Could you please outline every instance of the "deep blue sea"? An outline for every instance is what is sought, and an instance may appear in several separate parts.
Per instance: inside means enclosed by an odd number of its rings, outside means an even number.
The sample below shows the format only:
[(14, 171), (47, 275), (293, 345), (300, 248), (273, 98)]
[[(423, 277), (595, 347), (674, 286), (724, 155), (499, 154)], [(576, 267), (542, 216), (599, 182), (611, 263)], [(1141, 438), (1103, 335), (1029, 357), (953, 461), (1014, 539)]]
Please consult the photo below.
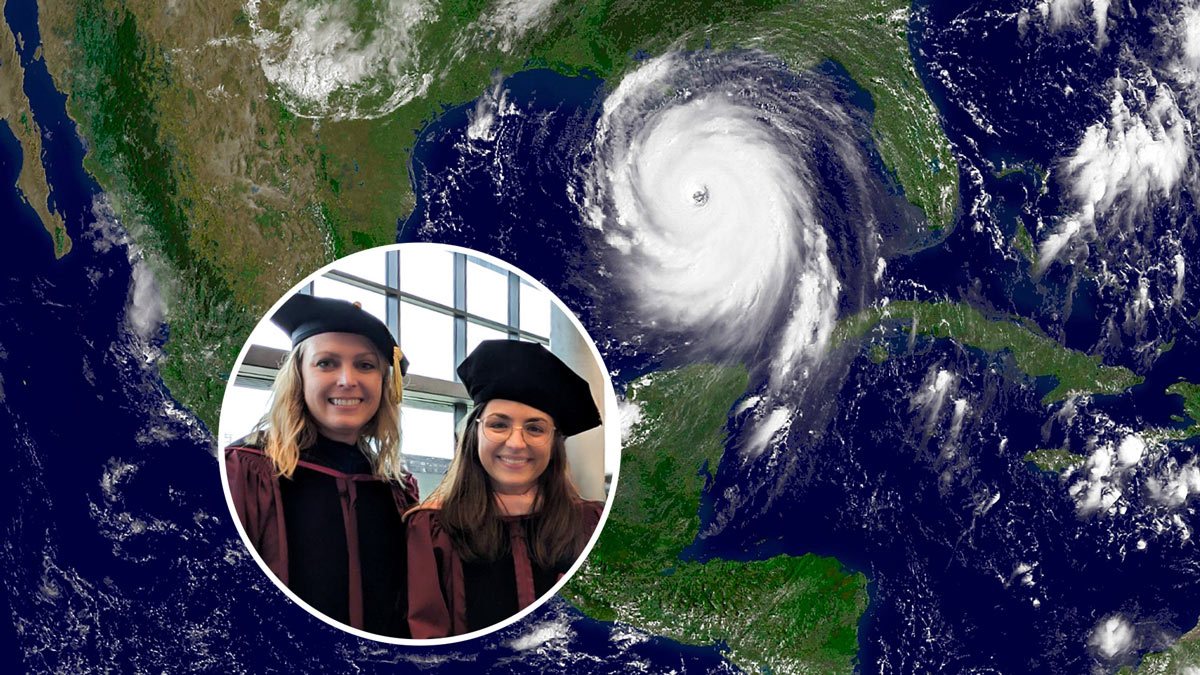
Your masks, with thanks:
[[(1121, 395), (1092, 397), (1075, 403), (1108, 428), (1061, 421), (1062, 403), (1042, 403), (1055, 382), (1022, 375), (1009, 354), (990, 354), (942, 341), (910, 340), (905, 329), (884, 338), (892, 357), (878, 366), (861, 354), (850, 362), (825, 424), (814, 440), (806, 426), (786, 439), (787, 452), (747, 463), (738, 454), (750, 417), (732, 417), (727, 455), (705, 497), (701, 540), (687, 553), (697, 558), (758, 559), (781, 553), (829, 555), (869, 577), (871, 602), (860, 629), (860, 662), (866, 672), (1079, 672), (1131, 661), (1197, 625), (1200, 607), (1196, 544), (1162, 523), (1175, 514), (1193, 531), (1200, 522), (1192, 508), (1170, 515), (1150, 503), (1138, 480), (1119, 485), (1131, 503), (1127, 516), (1079, 516), (1067, 481), (1022, 459), (1029, 451), (1066, 446), (1086, 456), (1094, 437), (1124, 427), (1183, 429), (1181, 397), (1165, 394), (1166, 385), (1200, 377), (1200, 330), (1181, 313), (1155, 322), (1150, 344), (1174, 343), (1145, 370), (1145, 339), (1102, 349), (1106, 363), (1139, 369), (1146, 382)], [(959, 9), (918, 4), (911, 37), (919, 71), (946, 118), (946, 129), (959, 160), (963, 210), (954, 226), (933, 245), (889, 259), (884, 297), (965, 302), (993, 316), (1024, 316), (1071, 348), (1093, 351), (1106, 325), (1128, 299), (1104, 294), (1091, 279), (1062, 264), (1039, 275), (1028, 261), (996, 246), (996, 232), (1010, 240), (1018, 218), (1038, 238), (1037, 219), (1060, 212), (1059, 185), (1041, 194), (1038, 169), (1052, 166), (1091, 121), (1102, 119), (1108, 101), (1094, 84), (1117, 58), (1107, 51), (1097, 55), (1085, 34), (1019, 51), (996, 46), (1018, 40), (1011, 22), (980, 38), (971, 28), (988, 22), (990, 3)], [(521, 116), (501, 122), (493, 150), (465, 140), (474, 105), (451, 109), (423, 132), (413, 164), (421, 202), (401, 228), (401, 241), (441, 239), (499, 255), (541, 279), (580, 312), (601, 347), (623, 343), (598, 304), (624, 301), (620, 290), (592, 296), (604, 258), (594, 232), (571, 233), (577, 208), (567, 196), (572, 173), (588, 162), (586, 139), (599, 114), (600, 83), (536, 70), (511, 76), (502, 85)], [(953, 438), (944, 425), (930, 429), (910, 399), (938, 369), (955, 374), (955, 391), (969, 411)], [(996, 81), (972, 82), (980, 97), (972, 101), (992, 116), (1000, 134), (981, 134), (975, 121), (931, 71), (953, 62), (961, 69), (951, 78), (985, 73)], [(1139, 632), (1132, 650), (1109, 661), (1098, 660), (1088, 641), (1100, 620), (1116, 614), (1131, 619)], [(615, 348), (604, 354), (621, 385), (646, 370), (678, 363), (635, 357)], [(1063, 62), (1086, 64), (1067, 71), (1076, 90), (1097, 92), (1063, 116), (1049, 111), (1068, 106), (1052, 69)], [(1184, 464), (1195, 456), (1197, 444), (1177, 442), (1160, 462)], [(591, 256), (561, 246), (573, 236), (589, 245)], [(736, 509), (738, 517), (718, 528), (714, 515)], [(1000, 176), (1000, 161), (1026, 169)], [(753, 495), (734, 507), (725, 494)], [(1015, 101), (1003, 93), (1010, 88), (1029, 93)], [(751, 363), (751, 371), (762, 374), (770, 364)], [(923, 55), (936, 51), (942, 59), (933, 65)], [(988, 208), (967, 211), (981, 199)]]
[[(449, 648), (399, 647), (358, 638), (321, 623), (278, 592), (244, 551), (224, 503), (211, 433), (169, 396), (150, 361), (167, 335), (143, 342), (125, 325), (133, 263), (140, 253), (108, 210), (102, 190), (83, 168), (84, 146), (42, 61), (31, 59), (40, 44), (34, 2), (8, 2), (4, 19), (23, 39), (21, 55), (34, 118), (44, 131), (45, 163), (54, 206), (65, 215), (74, 249), (60, 261), (54, 258), (50, 237), (14, 186), (0, 190), (4, 234), (2, 287), (4, 320), (0, 325), (0, 425), (9, 441), (8, 470), (4, 472), (5, 603), (14, 619), (14, 631), (3, 630), (3, 660), (29, 671), (130, 670), (311, 670), (387, 672), (458, 671), (465, 667), (496, 672), (607, 672), (623, 661), (642, 663), (655, 670), (713, 671), (725, 665), (716, 647), (691, 647), (644, 635), (613, 641), (612, 626), (588, 620), (562, 601), (551, 602), (522, 623), (487, 638)], [(0, 185), (15, 186), (22, 149), (6, 124), (0, 122)], [(538, 651), (510, 644), (530, 629), (562, 626)]]
[[(224, 505), (211, 434), (169, 396), (152, 363), (165, 334), (146, 341), (130, 333), (125, 318), (136, 248), (106, 210), (102, 191), (81, 166), (85, 149), (43, 64), (32, 57), (40, 43), (34, 1), (14, 1), (5, 6), (5, 21), (21, 38), (26, 91), (41, 129), (53, 205), (64, 214), (74, 249), (56, 261), (49, 236), (12, 186), (0, 189), (3, 235), (0, 340), (0, 426), (11, 440), (4, 486), (6, 596), (15, 630), (4, 632), (3, 657), (30, 670), (322, 669), (375, 671), (477, 668), (492, 670), (605, 671), (638, 661), (651, 670), (713, 671), (726, 665), (717, 647), (686, 647), (663, 639), (614, 640), (614, 625), (588, 620), (561, 602), (551, 603), (518, 626), (453, 649), (402, 649), (349, 636), (310, 617), (275, 589), (242, 548)], [(860, 630), (860, 664), (864, 672), (1084, 672), (1098, 664), (1087, 640), (1100, 619), (1119, 613), (1141, 630), (1135, 649), (1112, 663), (1129, 661), (1196, 625), (1200, 610), (1196, 544), (1181, 537), (1167, 516), (1176, 515), (1194, 532), (1200, 521), (1189, 507), (1167, 515), (1148, 505), (1140, 483), (1124, 485), (1131, 511), (1123, 517), (1079, 516), (1065, 481), (1022, 460), (1026, 451), (1065, 445), (1084, 453), (1094, 429), (1058, 420), (1059, 406), (1040, 402), (1053, 383), (1020, 375), (1010, 357), (908, 336), (903, 330), (883, 336), (891, 357), (880, 366), (852, 353), (819, 434), (788, 437), (785, 452), (745, 463), (737, 453), (750, 419), (731, 416), (729, 450), (704, 498), (702, 536), (687, 554), (699, 558), (756, 559), (780, 553), (829, 555), (869, 577), (871, 602)], [(937, 245), (890, 259), (885, 295), (959, 301), (999, 314), (1018, 314), (1073, 348), (1094, 349), (1122, 300), (1063, 265), (1037, 276), (1027, 263), (996, 248), (991, 232), (1011, 233), (1018, 218), (1033, 232), (1040, 216), (1060, 211), (1056, 188), (1040, 196), (1036, 168), (1051, 165), (1108, 105), (1104, 94), (1068, 101), (1051, 75), (1065, 61), (1075, 91), (1091, 91), (1119, 62), (1117, 47), (1098, 51), (1075, 35), (1013, 51), (1012, 24), (991, 25), (990, 2), (948, 10), (917, 3), (911, 49), (960, 159), (963, 205), (988, 195), (988, 209), (964, 213)], [(508, 99), (523, 114), (501, 123), (487, 153), (464, 141), (475, 104), (449, 108), (422, 133), (412, 160), (418, 207), (398, 224), (398, 240), (456, 243), (504, 258), (538, 278), (575, 310), (601, 347), (620, 387), (642, 372), (678, 363), (617, 348), (628, 336), (603, 319), (627, 297), (599, 274), (606, 262), (598, 235), (582, 226), (571, 191), (606, 94), (602, 80), (530, 70), (503, 80)], [(1200, 330), (1192, 320), (1165, 315), (1154, 318), (1156, 335), (1103, 348), (1107, 363), (1137, 367), (1146, 343), (1175, 342), (1130, 392), (1079, 402), (1080, 414), (1135, 428), (1183, 426), (1181, 400), (1162, 391), (1178, 379), (1200, 382)], [(969, 409), (958, 432), (927, 421), (910, 396), (937, 370), (955, 373), (954, 393)], [(0, 185), (14, 186), (21, 152), (10, 129), (0, 122)], [(537, 625), (563, 632), (562, 651), (515, 649), (511, 641)], [(985, 135), (950, 84), (974, 78), (975, 103), (1000, 131)], [(1151, 27), (1131, 20), (1111, 34), (1112, 45), (1150, 40)], [(1160, 214), (1164, 231), (1195, 217), (1186, 205)], [(1172, 444), (1168, 459), (1186, 464), (1198, 450), (1194, 442)], [(1200, 268), (1194, 231), (1183, 228), (1190, 270)], [(987, 169), (1000, 161), (1032, 168), (1002, 178)], [(1196, 316), (1197, 277), (1188, 279), (1188, 316)], [(717, 528), (715, 516), (733, 510), (738, 517)], [(869, 111), (861, 92), (846, 94)], [(724, 495), (746, 496), (735, 508)]]

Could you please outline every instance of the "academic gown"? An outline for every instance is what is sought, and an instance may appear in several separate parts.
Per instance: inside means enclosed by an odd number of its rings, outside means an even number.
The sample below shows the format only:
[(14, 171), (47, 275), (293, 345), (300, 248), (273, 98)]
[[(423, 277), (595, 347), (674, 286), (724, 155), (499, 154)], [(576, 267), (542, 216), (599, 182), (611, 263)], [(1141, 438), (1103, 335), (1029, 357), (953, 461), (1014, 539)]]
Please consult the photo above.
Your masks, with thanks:
[(337, 442), (321, 436), (313, 447), (301, 451), (300, 460), (291, 479), (278, 477), (272, 462), (259, 447), (240, 441), (226, 449), (226, 469), (235, 510), (251, 543), (271, 571), (300, 598), (325, 615), (353, 627), (381, 635), (408, 637), (405, 615), (405, 566), (403, 513), (418, 502), (416, 480), (410, 475), (401, 484), (372, 475), (370, 461), (356, 446)]
[[(576, 560), (577, 556), (553, 568), (542, 568), (533, 561), (528, 541), (530, 516), (503, 517), (510, 539), (510, 552), (496, 561), (467, 563), (456, 552), (449, 533), (441, 526), (438, 509), (425, 509), (413, 513), (408, 520), (408, 622), (411, 635), (415, 640), (463, 634), (493, 625), (515, 614), (549, 591)], [(590, 538), (598, 523), (604, 506), (603, 502), (583, 501), (577, 503), (579, 534), (577, 540), (581, 549)]]

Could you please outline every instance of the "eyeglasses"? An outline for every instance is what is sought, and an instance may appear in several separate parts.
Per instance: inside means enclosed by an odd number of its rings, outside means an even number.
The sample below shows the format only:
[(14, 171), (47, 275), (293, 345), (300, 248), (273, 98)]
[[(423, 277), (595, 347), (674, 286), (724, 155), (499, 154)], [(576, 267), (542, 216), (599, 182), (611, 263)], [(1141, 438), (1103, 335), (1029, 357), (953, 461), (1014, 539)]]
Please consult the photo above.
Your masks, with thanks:
[(492, 442), (501, 443), (506, 442), (510, 437), (515, 429), (520, 429), (525, 443), (539, 447), (547, 445), (553, 436), (555, 427), (547, 422), (538, 420), (527, 422), (522, 425), (514, 425), (509, 418), (493, 415), (486, 418), (477, 420), (486, 438)]

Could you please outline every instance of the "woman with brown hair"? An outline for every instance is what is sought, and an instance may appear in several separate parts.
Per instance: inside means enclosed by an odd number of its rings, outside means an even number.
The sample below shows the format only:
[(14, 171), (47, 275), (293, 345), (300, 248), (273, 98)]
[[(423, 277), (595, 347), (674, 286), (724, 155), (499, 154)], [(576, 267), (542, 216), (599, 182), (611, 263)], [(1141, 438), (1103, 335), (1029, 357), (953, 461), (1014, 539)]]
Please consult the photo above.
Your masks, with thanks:
[(586, 382), (540, 344), (503, 340), (483, 341), (457, 370), (476, 407), (465, 419), (455, 456), (444, 479), (423, 504), (408, 514), (408, 621), (412, 638), (436, 638), (473, 632), (505, 620), (547, 593), (577, 560), (599, 522), (604, 503), (583, 500), (570, 479), (564, 438), (600, 425), (601, 419)]
[(245, 535), (271, 572), (306, 604), (335, 621), (372, 633), (397, 637), (408, 637), (404, 606), (406, 574), (402, 514), (417, 502), (416, 482), (403, 468), (400, 450), (399, 409), (407, 363), (386, 325), (357, 306), (341, 300), (293, 295), (271, 319), (291, 336), (293, 346), (274, 381), (270, 409), (250, 435), (225, 449), (225, 465), (232, 502)]

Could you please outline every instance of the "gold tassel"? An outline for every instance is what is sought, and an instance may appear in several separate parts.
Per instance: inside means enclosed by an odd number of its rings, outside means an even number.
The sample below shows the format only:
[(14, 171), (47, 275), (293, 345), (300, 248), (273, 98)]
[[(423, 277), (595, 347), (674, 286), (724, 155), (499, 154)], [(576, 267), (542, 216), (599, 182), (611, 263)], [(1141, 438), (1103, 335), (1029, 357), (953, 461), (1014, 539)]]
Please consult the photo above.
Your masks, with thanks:
[(393, 350), (392, 360), (394, 378), (392, 383), (394, 395), (397, 403), (403, 402), (403, 386), (401, 368), (401, 363), (403, 359), (403, 354), (399, 346), (395, 346)]

